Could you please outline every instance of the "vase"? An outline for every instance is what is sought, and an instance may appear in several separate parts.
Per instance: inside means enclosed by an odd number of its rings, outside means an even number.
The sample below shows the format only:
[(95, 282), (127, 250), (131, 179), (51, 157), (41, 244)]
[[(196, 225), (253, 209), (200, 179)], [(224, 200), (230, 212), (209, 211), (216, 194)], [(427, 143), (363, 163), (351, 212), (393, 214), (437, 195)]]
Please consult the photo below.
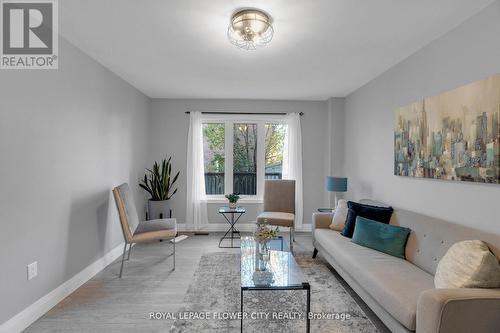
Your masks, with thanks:
[(148, 219), (150, 220), (157, 219), (170, 218), (171, 216), (171, 207), (170, 202), (169, 200), (157, 201), (149, 200), (148, 203)]
[(256, 247), (255, 258), (256, 262), (255, 267), (256, 271), (263, 271), (267, 270), (270, 257), (269, 253), (268, 242), (267, 240), (256, 240)]
[(229, 202), (229, 208), (232, 209), (236, 209), (237, 207), (237, 202)]
[(261, 240), (260, 242), (259, 240), (257, 244), (258, 252), (264, 259), (268, 259), (269, 257), (269, 253), (268, 240)]

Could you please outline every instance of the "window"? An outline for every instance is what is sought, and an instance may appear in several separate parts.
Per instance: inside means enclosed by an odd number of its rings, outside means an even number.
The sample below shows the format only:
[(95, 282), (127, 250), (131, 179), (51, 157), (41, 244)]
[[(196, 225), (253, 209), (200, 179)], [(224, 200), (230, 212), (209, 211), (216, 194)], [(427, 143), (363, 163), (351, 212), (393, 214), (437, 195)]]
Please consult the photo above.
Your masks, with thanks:
[(235, 123), (233, 126), (233, 192), (244, 195), (257, 195), (257, 124), (241, 123)]
[(223, 195), (225, 190), (224, 186), (225, 166), (225, 154), (224, 150), (225, 144), (225, 125), (222, 123), (203, 123), (203, 140), (204, 160), (205, 184), (206, 194), (211, 195)]
[(282, 124), (278, 124), (266, 124), (265, 127), (266, 132), (265, 141), (265, 179), (282, 179), (283, 152), (284, 146), (284, 142), (286, 131), (286, 125)]
[(243, 199), (250, 198), (262, 199), (264, 179), (282, 179), (282, 171), (284, 143), (287, 127), (283, 122), (274, 122), (261, 120), (257, 121), (245, 119), (240, 120), (208, 121), (203, 123), (205, 182), (206, 193), (209, 199), (223, 199), (223, 194), (232, 192), (240, 194)]

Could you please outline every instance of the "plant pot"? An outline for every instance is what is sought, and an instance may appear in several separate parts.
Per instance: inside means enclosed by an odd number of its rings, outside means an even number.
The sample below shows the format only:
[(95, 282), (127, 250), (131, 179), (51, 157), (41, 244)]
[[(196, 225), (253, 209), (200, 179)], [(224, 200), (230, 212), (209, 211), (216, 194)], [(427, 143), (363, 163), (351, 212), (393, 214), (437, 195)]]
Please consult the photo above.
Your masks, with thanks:
[(148, 203), (148, 219), (150, 220), (155, 219), (170, 218), (170, 214), (171, 208), (170, 200), (157, 201), (149, 200)]
[(229, 208), (232, 209), (236, 209), (237, 207), (237, 202), (229, 202)]

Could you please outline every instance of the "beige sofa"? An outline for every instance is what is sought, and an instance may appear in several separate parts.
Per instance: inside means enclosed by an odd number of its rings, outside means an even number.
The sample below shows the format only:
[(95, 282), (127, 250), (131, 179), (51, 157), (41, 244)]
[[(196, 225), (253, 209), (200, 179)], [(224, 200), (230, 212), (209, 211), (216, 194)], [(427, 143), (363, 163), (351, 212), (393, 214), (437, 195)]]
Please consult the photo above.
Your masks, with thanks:
[(452, 244), (460, 240), (479, 239), (487, 242), (494, 254), (500, 259), (500, 235), (483, 232), (419, 214), (403, 210), (395, 209), (391, 224), (408, 227), (412, 230), (406, 246), (406, 260), (401, 259), (355, 244), (336, 231), (329, 229), (332, 217), (331, 213), (313, 213), (312, 231), (313, 245), (322, 257), (326, 259), (392, 332), (445, 333), (472, 332), (500, 332), (500, 289), (434, 289), (434, 276), (438, 262)]

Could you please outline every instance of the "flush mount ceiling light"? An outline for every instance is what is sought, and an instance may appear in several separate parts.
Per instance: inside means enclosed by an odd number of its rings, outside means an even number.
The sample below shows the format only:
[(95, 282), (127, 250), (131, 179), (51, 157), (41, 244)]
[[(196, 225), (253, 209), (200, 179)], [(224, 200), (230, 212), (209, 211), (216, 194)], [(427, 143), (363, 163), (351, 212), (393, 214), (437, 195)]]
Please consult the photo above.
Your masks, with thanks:
[(266, 45), (272, 40), (274, 31), (271, 23), (271, 17), (263, 11), (256, 9), (243, 9), (237, 11), (232, 15), (228, 30), (228, 37), (231, 43), (242, 49), (249, 50), (254, 50), (258, 47), (261, 47)]

